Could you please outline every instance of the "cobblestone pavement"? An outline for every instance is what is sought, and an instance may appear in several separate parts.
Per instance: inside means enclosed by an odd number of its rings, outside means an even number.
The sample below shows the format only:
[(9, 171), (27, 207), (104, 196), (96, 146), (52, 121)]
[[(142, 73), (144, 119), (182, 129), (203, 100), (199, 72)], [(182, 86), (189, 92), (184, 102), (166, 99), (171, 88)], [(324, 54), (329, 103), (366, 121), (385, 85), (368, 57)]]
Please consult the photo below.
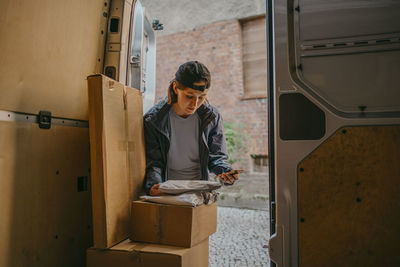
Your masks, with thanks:
[(268, 248), (267, 248), (269, 233), (269, 215), (268, 211), (262, 210), (256, 210), (222, 207), (218, 207), (218, 224), (217, 232), (210, 237), (209, 267), (218, 267), (233, 266), (238, 267), (269, 266)]

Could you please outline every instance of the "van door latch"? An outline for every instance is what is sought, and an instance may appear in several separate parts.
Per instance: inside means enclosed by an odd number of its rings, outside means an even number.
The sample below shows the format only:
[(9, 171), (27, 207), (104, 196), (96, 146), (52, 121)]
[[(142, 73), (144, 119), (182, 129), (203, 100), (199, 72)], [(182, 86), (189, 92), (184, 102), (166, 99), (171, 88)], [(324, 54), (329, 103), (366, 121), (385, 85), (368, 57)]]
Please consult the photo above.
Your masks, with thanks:
[(139, 54), (133, 56), (131, 56), (130, 61), (130, 65), (131, 63), (132, 67), (139, 67), (141, 62), (141, 59)]

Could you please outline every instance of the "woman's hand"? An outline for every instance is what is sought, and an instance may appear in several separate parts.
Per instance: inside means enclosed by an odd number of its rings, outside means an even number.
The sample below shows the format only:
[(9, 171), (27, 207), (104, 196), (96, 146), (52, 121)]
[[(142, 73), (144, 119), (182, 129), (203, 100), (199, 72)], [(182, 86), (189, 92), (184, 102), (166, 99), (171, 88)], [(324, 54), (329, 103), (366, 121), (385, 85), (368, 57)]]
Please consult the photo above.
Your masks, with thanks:
[(161, 191), (159, 190), (160, 184), (156, 184), (152, 186), (149, 193), (152, 196), (158, 196), (162, 195)]
[(239, 177), (239, 173), (243, 172), (241, 171), (243, 170), (233, 170), (226, 173), (223, 173), (217, 176), (222, 182), (232, 185), (233, 184), (237, 181)]

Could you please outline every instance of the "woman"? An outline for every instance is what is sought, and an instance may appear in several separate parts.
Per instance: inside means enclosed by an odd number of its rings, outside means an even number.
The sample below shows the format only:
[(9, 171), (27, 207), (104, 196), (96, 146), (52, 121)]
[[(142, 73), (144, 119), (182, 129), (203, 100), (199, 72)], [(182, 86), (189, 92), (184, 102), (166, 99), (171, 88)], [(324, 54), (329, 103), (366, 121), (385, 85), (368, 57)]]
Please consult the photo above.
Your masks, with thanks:
[(170, 84), (168, 91), (168, 99), (160, 102), (149, 110), (144, 117), (144, 131), (146, 147), (146, 172), (144, 186), (146, 193), (154, 196), (160, 195), (159, 184), (167, 180), (209, 180), (208, 172), (214, 172), (224, 183), (233, 184), (238, 178), (238, 174), (227, 173), (233, 169), (227, 162), (227, 155), (225, 138), (223, 130), (222, 119), (217, 110), (206, 101), (211, 81), (210, 73), (206, 66), (196, 61), (191, 61), (181, 65), (175, 75), (175, 79)]

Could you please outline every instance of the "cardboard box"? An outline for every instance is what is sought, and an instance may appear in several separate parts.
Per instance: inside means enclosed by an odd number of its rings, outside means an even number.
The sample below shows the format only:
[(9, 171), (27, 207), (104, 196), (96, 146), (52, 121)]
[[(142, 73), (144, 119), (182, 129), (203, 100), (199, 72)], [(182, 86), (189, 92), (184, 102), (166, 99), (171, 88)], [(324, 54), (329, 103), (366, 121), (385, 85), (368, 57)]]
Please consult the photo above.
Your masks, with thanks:
[(127, 87), (122, 84), (102, 75), (88, 76), (89, 104), (89, 120), (91, 168), (93, 230), (94, 248), (108, 248), (128, 238), (130, 230), (130, 216), (131, 202), (137, 199), (141, 193), (145, 170), (145, 154), (143, 129), (142, 96), (138, 90)]
[(133, 201), (131, 208), (131, 232), (130, 239), (134, 241), (141, 242), (161, 244), (184, 247), (191, 247), (201, 242), (206, 239), (212, 234), (216, 232), (217, 226), (217, 202), (210, 205), (203, 205), (196, 207), (169, 205), (153, 203), (141, 201)]
[(87, 250), (87, 267), (153, 267), (208, 267), (209, 240), (207, 239), (192, 248), (185, 248), (150, 244), (131, 242), (130, 240), (126, 240), (115, 246), (107, 250), (91, 248)]

